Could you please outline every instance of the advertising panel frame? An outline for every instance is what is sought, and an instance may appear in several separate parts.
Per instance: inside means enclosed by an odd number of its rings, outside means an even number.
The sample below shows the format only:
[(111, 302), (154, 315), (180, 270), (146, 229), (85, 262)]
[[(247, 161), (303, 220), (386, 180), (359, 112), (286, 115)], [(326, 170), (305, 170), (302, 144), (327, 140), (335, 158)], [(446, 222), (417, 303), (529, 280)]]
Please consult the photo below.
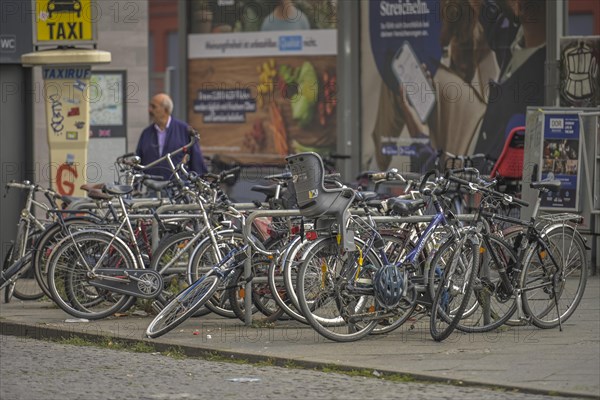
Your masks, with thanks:
[[(94, 88), (99, 92), (97, 95), (90, 93), (90, 129), (92, 138), (108, 138), (127, 137), (127, 70), (92, 70), (90, 82), (90, 91)], [(102, 106), (109, 109), (117, 108), (120, 112), (120, 123), (116, 124), (104, 123), (96, 123), (97, 118), (103, 118), (98, 115), (98, 105), (100, 101), (94, 101), (98, 95), (102, 98)], [(119, 76), (119, 88), (112, 89), (112, 86), (118, 83), (109, 83), (109, 86), (95, 84), (98, 77), (109, 77), (112, 76)], [(111, 101), (106, 97), (113, 95), (113, 99), (118, 96), (118, 100)]]
[(583, 156), (584, 127), (580, 111), (546, 111), (543, 113), (541, 142), (540, 165), (538, 176), (538, 180), (549, 179), (556, 179), (561, 181), (561, 187), (557, 193), (550, 192), (541, 200), (540, 209), (547, 211), (566, 211), (581, 212), (581, 198), (580, 194)]

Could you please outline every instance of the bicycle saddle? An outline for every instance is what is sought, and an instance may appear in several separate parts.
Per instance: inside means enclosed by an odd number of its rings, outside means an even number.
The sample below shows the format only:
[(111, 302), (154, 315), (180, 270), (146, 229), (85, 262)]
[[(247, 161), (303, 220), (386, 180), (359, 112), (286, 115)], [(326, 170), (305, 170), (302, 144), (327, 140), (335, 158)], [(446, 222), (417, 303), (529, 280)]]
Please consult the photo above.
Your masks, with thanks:
[(80, 189), (85, 191), (88, 192), (92, 191), (93, 190), (102, 190), (105, 185), (104, 183), (98, 183), (96, 184), (85, 184), (80, 186)]
[(93, 189), (88, 191), (87, 196), (92, 199), (97, 200), (109, 200), (113, 197), (99, 189)]
[(146, 179), (148, 180), (143, 181), (143, 185), (154, 191), (159, 192), (164, 189), (169, 185), (171, 181), (159, 181), (150, 179)]
[(355, 196), (357, 201), (367, 201), (372, 200), (378, 197), (378, 193), (370, 191), (357, 191)]
[(130, 193), (134, 190), (133, 186), (127, 185), (118, 185), (114, 184), (116, 185), (107, 185), (103, 188), (104, 192), (110, 195), (116, 196), (129, 194)]
[(253, 191), (261, 193), (269, 197), (274, 197), (276, 193), (278, 184), (274, 184), (272, 185), (254, 185), (251, 187), (251, 191)]
[(558, 180), (542, 180), (544, 181), (532, 182), (530, 185), (531, 188), (536, 189), (543, 189), (548, 190), (554, 192), (558, 191), (562, 183)]
[(419, 199), (415, 200), (409, 199), (391, 198), (387, 200), (387, 207), (392, 213), (403, 216), (407, 216), (415, 212), (426, 205), (425, 199)]

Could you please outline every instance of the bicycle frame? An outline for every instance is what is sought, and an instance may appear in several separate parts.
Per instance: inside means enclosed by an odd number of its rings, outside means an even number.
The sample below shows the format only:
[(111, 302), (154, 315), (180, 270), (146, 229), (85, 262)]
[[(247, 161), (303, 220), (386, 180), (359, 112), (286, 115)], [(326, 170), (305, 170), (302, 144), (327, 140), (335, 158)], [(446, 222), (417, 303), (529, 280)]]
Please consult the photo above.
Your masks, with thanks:
[[(559, 267), (560, 263), (558, 263), (548, 245), (543, 239), (543, 231), (538, 230), (533, 221), (534, 217), (528, 222), (515, 219), (510, 217), (494, 215), (495, 214), (481, 213), (485, 216), (505, 222), (510, 222), (527, 228), (524, 233), (519, 233), (513, 248), (516, 254), (516, 261), (513, 269), (518, 272), (522, 271), (523, 262), (527, 249), (533, 245), (539, 245), (549, 257), (552, 265), (562, 274), (562, 268)], [(517, 316), (519, 320), (523, 320), (530, 321), (523, 310), (522, 301), (522, 296), (524, 292), (551, 286), (553, 291), (555, 291), (554, 280), (534, 286), (520, 287), (517, 279), (517, 287), (513, 286), (506, 269), (502, 268), (498, 270), (500, 277), (508, 295), (516, 294)], [(490, 244), (489, 240), (484, 234), (484, 240), (490, 252), (491, 256), (498, 265), (503, 265), (494, 248)], [(521, 244), (524, 237), (526, 244)], [(556, 301), (556, 293), (554, 295)]]
[[(243, 262), (248, 258), (247, 252), (250, 246), (249, 243), (245, 245), (236, 247), (232, 249), (216, 264), (212, 266), (208, 272), (194, 282), (182, 293), (183, 295), (192, 290), (206, 278), (213, 275), (217, 275), (220, 281), (226, 279), (233, 270), (243, 266)], [(226, 266), (229, 262), (233, 265)]]
[[(507, 271), (495, 248), (491, 246), (489, 238), (485, 235), (483, 239), (495, 263), (499, 266), (498, 271), (501, 281), (508, 296), (515, 295), (518, 319), (524, 321), (531, 322), (531, 316), (526, 315), (523, 308), (523, 293), (543, 288), (551, 287), (555, 305), (558, 312), (558, 296), (556, 292), (556, 278), (562, 278), (564, 273), (562, 264), (557, 261), (546, 240), (544, 240), (545, 233), (551, 231), (555, 225), (551, 224), (540, 229), (535, 225), (543, 193), (548, 189), (541, 186), (530, 220), (524, 221), (511, 217), (479, 210), (477, 220), (481, 222), (486, 219), (506, 222), (526, 228), (524, 232), (519, 232), (512, 248), (515, 254), (515, 262), (510, 271)], [(536, 255), (540, 258), (542, 253), (549, 258), (551, 268), (555, 268), (556, 272), (552, 273), (552, 278), (544, 282), (525, 287), (521, 286), (521, 279), (517, 279), (514, 287), (508, 272), (520, 272), (524, 270), (524, 259), (528, 251), (533, 246), (538, 246), (542, 250)], [(558, 325), (562, 331), (562, 326), (559, 313)], [(469, 183), (472, 190), (481, 190)], [(483, 192), (493, 195), (498, 195), (484, 189)], [(547, 269), (542, 262), (542, 268), (546, 271)], [(511, 196), (502, 200), (512, 200)], [(575, 234), (579, 234), (575, 228)], [(524, 238), (526, 242), (522, 243)]]
[[(25, 256), (27, 239), (29, 236), (32, 224), (38, 229), (43, 230), (44, 226), (35, 216), (31, 211), (33, 206), (38, 207), (46, 212), (50, 210), (48, 206), (35, 200), (33, 195), (34, 195), (36, 187), (32, 186), (27, 188), (28, 192), (25, 205), (20, 214), (19, 225), (23, 224), (25, 225), (23, 238), (17, 238), (15, 242), (20, 244), (17, 256), (19, 258)], [(20, 243), (18, 239), (22, 239)]]
[(38, 202), (34, 197), (34, 192), (42, 190), (49, 200), (52, 205), (57, 206), (52, 197), (53, 192), (49, 190), (43, 190), (38, 185), (33, 185), (27, 181), (22, 182), (24, 183), (11, 182), (6, 185), (6, 190), (12, 187), (28, 191), (27, 193), (25, 205), (20, 214), (17, 232), (17, 236), (15, 239), (13, 251), (10, 261), (11, 265), (1, 272), (1, 276), (0, 289), (12, 284), (22, 275), (24, 266), (26, 266), (31, 259), (33, 248), (28, 250), (28, 243), (30, 239), (30, 233), (32, 230), (32, 225), (39, 230), (43, 230), (45, 226), (32, 212), (32, 207), (38, 207), (43, 210), (48, 214), (51, 208), (45, 204)]

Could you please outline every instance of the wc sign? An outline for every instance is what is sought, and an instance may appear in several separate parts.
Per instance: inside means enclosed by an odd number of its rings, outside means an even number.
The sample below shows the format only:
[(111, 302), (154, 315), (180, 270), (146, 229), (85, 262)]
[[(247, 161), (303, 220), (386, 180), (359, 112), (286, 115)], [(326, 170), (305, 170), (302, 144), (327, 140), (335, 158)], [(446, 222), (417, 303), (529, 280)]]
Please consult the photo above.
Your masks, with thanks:
[(0, 50), (3, 52), (16, 52), (17, 46), (17, 42), (16, 35), (5, 34), (1, 34), (3, 35), (0, 35)]
[(34, 37), (37, 45), (43, 44), (86, 43), (93, 41), (95, 36), (92, 12), (92, 0), (35, 0), (35, 20), (34, 24), (35, 30)]

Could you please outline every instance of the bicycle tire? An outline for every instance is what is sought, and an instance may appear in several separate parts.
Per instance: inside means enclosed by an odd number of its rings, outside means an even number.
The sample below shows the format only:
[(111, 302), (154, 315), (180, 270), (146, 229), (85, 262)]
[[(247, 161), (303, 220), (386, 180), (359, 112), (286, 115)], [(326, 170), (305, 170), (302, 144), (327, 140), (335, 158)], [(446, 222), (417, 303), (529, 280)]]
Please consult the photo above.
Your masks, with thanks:
[[(291, 246), (289, 250), (285, 252), (281, 263), (282, 267), (283, 284), (286, 297), (283, 301), (285, 305), (284, 310), (294, 319), (302, 323), (309, 325), (299, 305), (297, 293), (297, 279), (298, 273), (308, 253), (307, 251), (316, 242), (305, 240), (299, 237)], [(326, 239), (328, 236), (322, 236), (319, 241)]]
[[(415, 286), (409, 281), (416, 278), (423, 274), (422, 267), (423, 258), (419, 256), (417, 269), (409, 278), (407, 285), (407, 290), (397, 306), (388, 311), (389, 317), (380, 320), (378, 324), (371, 333), (372, 335), (385, 334), (389, 333), (397, 329), (407, 321), (413, 313), (417, 305), (417, 295)], [(381, 234), (385, 243), (384, 250), (388, 259), (391, 264), (396, 264), (415, 248), (415, 243), (403, 234), (396, 236), (388, 234)]]
[(516, 266), (516, 257), (510, 244), (495, 236), (489, 236), (488, 240), (492, 248), (488, 248), (486, 240), (482, 241), (482, 246), (479, 266), (473, 286), (473, 293), (462, 317), (456, 327), (457, 330), (470, 333), (479, 333), (491, 331), (505, 324), (512, 316), (516, 312), (517, 306), (515, 293), (507, 293), (501, 279), (499, 270), (504, 268), (514, 288), (516, 285), (517, 271), (512, 269)]
[[(16, 240), (9, 250), (10, 252), (5, 259), (2, 270), (5, 274), (5, 278), (13, 278), (13, 282), (9, 284), (4, 293), (4, 297), (5, 303), (9, 303), (12, 297), (25, 301), (37, 300), (43, 297), (45, 293), (40, 287), (35, 279), (34, 272), (32, 269), (32, 251), (35, 242), (40, 235), (41, 231), (30, 232), (27, 238), (24, 238), (25, 233), (25, 227), (23, 223), (19, 223)], [(19, 261), (20, 254), (23, 254), (23, 263), (15, 270), (9, 272), (7, 271)], [(23, 248), (23, 253), (18, 249)], [(23, 243), (23, 239), (28, 239)]]
[(2, 266), (2, 275), (0, 278), (0, 289), (4, 289), (4, 302), (9, 304), (13, 296), (22, 301), (32, 300), (36, 300), (44, 296), (38, 286), (36, 281), (28, 276), (31, 270), (31, 253), (29, 252), (23, 257), (17, 260), (12, 260), (13, 247), (11, 246)]
[(146, 336), (150, 338), (157, 338), (172, 330), (190, 317), (212, 297), (218, 288), (219, 279), (216, 275), (203, 276), (203, 277), (177, 295), (168, 303), (164, 307), (151, 322), (146, 330)]
[[(192, 260), (188, 266), (188, 281), (190, 284), (197, 280), (206, 273), (209, 272), (211, 267), (219, 262), (228, 252), (244, 243), (244, 236), (238, 231), (229, 229), (220, 231), (214, 233), (217, 240), (217, 248), (214, 247), (209, 237), (205, 239), (196, 246), (193, 251)], [(221, 282), (219, 287), (212, 298), (206, 303), (206, 307), (212, 312), (218, 315), (228, 318), (238, 318), (232, 309), (225, 288), (226, 286), (230, 285), (231, 273), (229, 277)]]
[[(510, 245), (514, 253), (518, 255), (518, 250), (515, 246), (515, 242), (520, 235), (523, 238), (520, 240), (526, 240), (524, 236), (525, 236), (527, 228), (524, 226), (518, 225), (514, 225), (505, 228), (501, 231), (501, 235), (504, 241)], [(508, 326), (526, 326), (529, 322), (521, 316), (514, 317), (514, 313), (512, 318), (504, 323)], [(517, 278), (517, 282), (520, 278), (520, 274)]]
[[(193, 247), (187, 250), (183, 254), (183, 249), (194, 239), (197, 233), (185, 230), (166, 237), (160, 240), (159, 244), (153, 253), (149, 268), (158, 271), (163, 277), (164, 287), (157, 301), (163, 306), (169, 302), (174, 296), (189, 286), (187, 275), (187, 271), (193, 252)], [(203, 307), (194, 314), (194, 317), (199, 317), (211, 313), (210, 309)], [(168, 269), (164, 270), (164, 268), (175, 256), (178, 259)]]
[[(297, 294), (301, 311), (308, 322), (320, 335), (330, 340), (338, 342), (349, 342), (358, 340), (368, 335), (378, 324), (377, 314), (378, 308), (374, 295), (365, 293), (357, 294), (346, 292), (347, 283), (340, 275), (346, 261), (340, 255), (339, 246), (335, 237), (327, 237), (314, 243), (307, 251), (308, 255), (304, 260), (298, 273)], [(372, 275), (377, 268), (381, 268), (381, 262), (373, 250), (363, 255), (367, 263), (360, 271), (359, 277), (365, 280), (372, 279)], [(352, 258), (347, 262), (355, 262)]]
[[(63, 229), (59, 222), (55, 222), (46, 228), (35, 243), (35, 248), (32, 265), (35, 278), (43, 291), (50, 299), (52, 296), (49, 289), (47, 276), (48, 266), (47, 262), (52, 250), (57, 243), (65, 237)], [(92, 226), (99, 220), (91, 217), (72, 217), (64, 220), (65, 227), (69, 227), (72, 225)]]
[[(217, 240), (217, 247), (216, 249), (208, 236), (193, 249), (192, 260), (188, 266), (188, 282), (191, 284), (199, 279), (205, 274), (210, 271), (211, 266), (217, 264), (230, 250), (243, 242), (243, 234), (234, 230), (224, 230), (213, 233)], [(206, 307), (212, 312), (220, 316), (227, 318), (237, 318), (229, 303), (229, 298), (225, 292), (225, 287), (229, 282), (228, 278), (220, 282), (221, 287), (215, 292), (213, 298), (206, 302)]]
[[(279, 319), (285, 312), (281, 309), (270, 294), (271, 290), (266, 279), (261, 282), (257, 282), (257, 277), (264, 278), (268, 277), (268, 270), (269, 264), (268, 260), (263, 260), (263, 265), (259, 265), (261, 261), (252, 263), (253, 271), (252, 296), (252, 301), (253, 305), (252, 310), (253, 314), (259, 312), (263, 315), (262, 322), (273, 322)], [(227, 291), (229, 298), (229, 303), (236, 316), (243, 322), (245, 322), (245, 289), (246, 281), (244, 275), (244, 268), (238, 268), (232, 275), (231, 284)], [(267, 291), (270, 295), (264, 295), (263, 291)]]
[[(105, 289), (101, 289), (89, 284), (88, 272), (85, 265), (103, 261), (102, 267), (127, 269), (137, 267), (128, 247), (109, 233), (98, 231), (81, 231), (65, 238), (57, 244), (49, 258), (48, 281), (53, 300), (62, 309), (69, 314), (77, 318), (94, 319), (101, 319), (120, 311), (131, 305), (136, 300), (131, 296), (117, 294)], [(112, 241), (111, 247), (105, 257), (99, 259)]]
[(27, 252), (25, 256), (20, 259), (13, 262), (6, 267), (2, 271), (7, 279), (0, 279), (0, 286), (5, 289), (4, 296), (5, 303), (9, 303), (13, 297), (23, 301), (32, 301), (42, 298), (44, 294), (35, 280), (31, 271), (31, 252)]
[[(295, 304), (297, 304), (297, 300), (294, 302), (292, 298), (296, 297), (295, 288), (295, 272), (286, 270), (293, 268), (297, 271), (297, 266), (293, 265), (294, 261), (288, 261), (291, 259), (293, 260), (295, 256), (289, 256), (296, 253), (296, 247), (311, 243), (307, 241), (303, 241), (298, 237), (288, 244), (288, 246), (278, 259), (273, 261), (269, 268), (269, 284), (275, 300), (283, 311), (290, 317), (295, 320), (304, 324), (308, 323)], [(293, 283), (286, 283), (286, 279)]]
[(477, 269), (479, 265), (479, 240), (470, 236), (453, 241), (447, 242), (444, 246), (444, 251), (450, 251), (451, 266), (444, 268), (440, 281), (437, 286), (431, 309), (430, 324), (430, 334), (435, 341), (442, 341), (452, 334), (469, 302)]
[(14, 251), (14, 244), (11, 244), (4, 258), (2, 266), (2, 270), (3, 274), (1, 275), (0, 276), (0, 290), (2, 290), (4, 285), (7, 281), (8, 280), (4, 278), (4, 271), (5, 271), (11, 266), (12, 262), (12, 255)]
[(565, 322), (573, 313), (579, 304), (584, 293), (587, 280), (588, 269), (585, 246), (578, 232), (569, 225), (557, 224), (544, 229), (542, 239), (547, 244), (547, 249), (539, 243), (534, 244), (527, 252), (524, 258), (520, 282), (523, 294), (522, 298), (524, 311), (536, 327), (546, 329), (553, 328)]

